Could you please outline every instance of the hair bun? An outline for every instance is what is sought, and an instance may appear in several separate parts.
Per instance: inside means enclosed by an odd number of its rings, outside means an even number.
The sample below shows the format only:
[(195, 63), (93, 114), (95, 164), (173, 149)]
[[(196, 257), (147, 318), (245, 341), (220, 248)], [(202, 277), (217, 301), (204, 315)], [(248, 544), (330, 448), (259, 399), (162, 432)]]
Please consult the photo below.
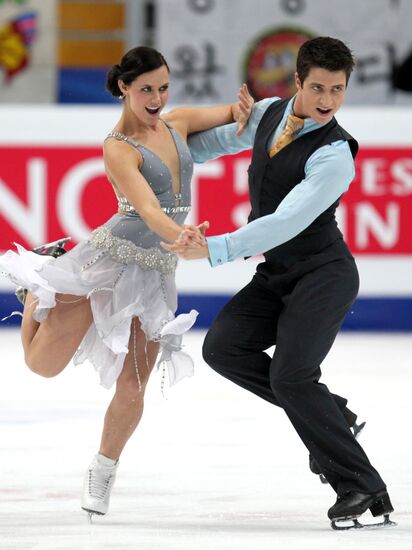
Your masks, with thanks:
[(122, 94), (118, 86), (118, 80), (121, 79), (122, 71), (120, 64), (114, 64), (111, 68), (107, 74), (106, 83), (106, 89), (115, 97), (121, 97)]

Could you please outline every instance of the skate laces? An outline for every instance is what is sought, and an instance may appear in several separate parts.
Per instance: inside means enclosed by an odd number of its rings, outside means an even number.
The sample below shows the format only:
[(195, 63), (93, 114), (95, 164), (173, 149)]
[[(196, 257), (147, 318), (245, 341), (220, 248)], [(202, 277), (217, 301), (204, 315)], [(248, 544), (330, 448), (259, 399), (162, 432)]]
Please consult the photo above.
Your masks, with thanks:
[(95, 498), (99, 499), (104, 500), (109, 492), (113, 484), (115, 477), (113, 473), (104, 474), (102, 473), (98, 473), (92, 468), (90, 467), (88, 477), (89, 485), (88, 489), (89, 495)]

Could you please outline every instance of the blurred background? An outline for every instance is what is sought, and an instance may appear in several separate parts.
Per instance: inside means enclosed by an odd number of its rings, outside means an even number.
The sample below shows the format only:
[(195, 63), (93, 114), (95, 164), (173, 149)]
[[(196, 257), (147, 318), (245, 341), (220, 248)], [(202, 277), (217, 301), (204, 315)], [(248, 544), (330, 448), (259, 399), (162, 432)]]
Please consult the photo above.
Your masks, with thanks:
[[(171, 67), (170, 107), (183, 104), (202, 105), (234, 101), (239, 85), (246, 81), (256, 99), (272, 96), (288, 97), (294, 93), (293, 74), (297, 50), (305, 40), (322, 34), (343, 39), (353, 51), (358, 62), (349, 84), (346, 103), (337, 120), (360, 142), (356, 177), (339, 208), (339, 223), (361, 271), (361, 293), (345, 323), (345, 330), (412, 331), (412, 35), (412, 1), (406, 0), (245, 0), (0, 0), (0, 252), (18, 242), (29, 248), (70, 234), (74, 244), (87, 236), (90, 230), (111, 216), (115, 208), (114, 196), (105, 178), (100, 146), (120, 115), (121, 106), (104, 89), (106, 71), (131, 47), (151, 44), (162, 52)], [(230, 231), (245, 224), (249, 208), (246, 171), (251, 153), (243, 153), (195, 167), (191, 222), (211, 221), (210, 235)], [(199, 309), (198, 328), (206, 328), (225, 301), (247, 282), (260, 258), (234, 262), (212, 271), (206, 262), (180, 263), (177, 275), (181, 310)], [(0, 279), (0, 318), (19, 308), (10, 284)]]

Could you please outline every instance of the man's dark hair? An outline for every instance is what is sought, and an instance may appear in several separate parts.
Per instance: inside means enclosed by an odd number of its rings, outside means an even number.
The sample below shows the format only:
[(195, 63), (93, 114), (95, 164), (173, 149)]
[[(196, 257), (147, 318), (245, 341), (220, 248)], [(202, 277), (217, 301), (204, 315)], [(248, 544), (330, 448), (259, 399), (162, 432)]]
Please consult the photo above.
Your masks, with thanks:
[(321, 68), (330, 71), (345, 71), (346, 75), (346, 83), (348, 83), (350, 75), (354, 67), (355, 63), (353, 55), (351, 51), (343, 42), (338, 39), (329, 37), (317, 37), (306, 42), (300, 47), (297, 58), (296, 69), (302, 86), (310, 70), (315, 67)]

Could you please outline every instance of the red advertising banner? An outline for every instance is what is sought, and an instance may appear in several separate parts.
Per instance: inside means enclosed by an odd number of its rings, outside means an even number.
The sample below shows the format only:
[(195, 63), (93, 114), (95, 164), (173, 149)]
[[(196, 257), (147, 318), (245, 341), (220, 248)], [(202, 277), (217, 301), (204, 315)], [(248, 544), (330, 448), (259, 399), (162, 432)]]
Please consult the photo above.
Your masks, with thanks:
[[(90, 230), (107, 220), (116, 210), (114, 193), (105, 175), (100, 147), (48, 147), (0, 146), (0, 250), (9, 249), (14, 241), (30, 247), (67, 235), (72, 236), (74, 243), (87, 236)], [(339, 211), (339, 224), (352, 251), (356, 254), (412, 254), (412, 148), (362, 147), (356, 159), (357, 176), (342, 199)], [(249, 209), (246, 169), (250, 160), (250, 152), (226, 157), (196, 167), (193, 189), (194, 222), (209, 220), (211, 225), (210, 235), (232, 231), (245, 224)]]
[(0, 147), (0, 221), (2, 229), (0, 235), (0, 249), (4, 250), (10, 247), (14, 241), (30, 248), (43, 242), (51, 241), (66, 235), (71, 235), (74, 243), (86, 237), (91, 230), (109, 218), (115, 211), (116, 203), (112, 189), (105, 176), (101, 148), (89, 147), (14, 147)]

